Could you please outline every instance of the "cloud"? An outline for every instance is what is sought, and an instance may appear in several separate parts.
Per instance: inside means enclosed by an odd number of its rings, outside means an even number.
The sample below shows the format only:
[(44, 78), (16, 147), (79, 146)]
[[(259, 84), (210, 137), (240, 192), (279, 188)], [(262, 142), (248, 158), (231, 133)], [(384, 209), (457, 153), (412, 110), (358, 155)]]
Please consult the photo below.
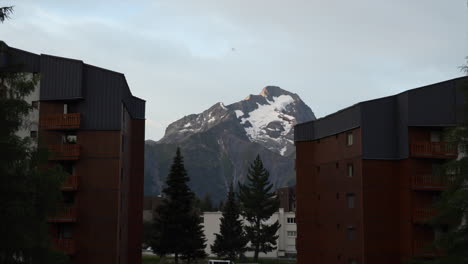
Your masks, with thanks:
[(457, 66), (463, 64), (468, 44), (468, 11), (463, 1), (414, 0), (357, 0), (353, 1), (323, 0), (238, 0), (234, 1), (202, 0), (170, 0), (129, 2), (104, 0), (100, 1), (85, 0), (77, 2), (53, 0), (4, 1), (16, 5), (13, 19), (0, 26), (0, 38), (13, 46), (30, 51), (80, 59), (87, 63), (125, 73), (133, 94), (147, 100), (147, 138), (158, 139), (164, 134), (164, 126), (185, 115), (199, 112), (219, 101), (229, 104), (259, 91), (266, 85), (278, 85), (299, 94), (318, 116), (323, 116), (360, 101), (388, 95), (419, 86), (460, 76)]

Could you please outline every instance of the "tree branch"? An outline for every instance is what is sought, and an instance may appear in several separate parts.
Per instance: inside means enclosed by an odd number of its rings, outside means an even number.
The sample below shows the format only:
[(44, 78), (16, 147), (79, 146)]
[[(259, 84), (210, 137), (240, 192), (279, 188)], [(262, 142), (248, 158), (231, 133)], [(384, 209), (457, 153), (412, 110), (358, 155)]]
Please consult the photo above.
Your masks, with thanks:
[(14, 6), (11, 6), (7, 7), (0, 7), (0, 21), (2, 24), (5, 20), (10, 18), (10, 16), (13, 12), (13, 10)]

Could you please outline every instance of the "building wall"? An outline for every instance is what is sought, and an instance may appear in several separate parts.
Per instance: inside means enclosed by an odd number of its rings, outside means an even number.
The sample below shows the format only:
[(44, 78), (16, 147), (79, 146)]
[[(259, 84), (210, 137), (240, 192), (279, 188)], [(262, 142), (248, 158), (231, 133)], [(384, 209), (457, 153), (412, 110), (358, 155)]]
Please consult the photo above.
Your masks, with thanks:
[[(295, 242), (296, 236), (288, 236), (288, 231), (297, 232), (296, 225), (295, 223), (288, 223), (288, 218), (295, 218), (295, 212), (285, 212), (281, 209), (271, 216), (266, 222), (271, 224), (278, 220), (281, 226), (277, 234), (279, 237), (277, 241), (277, 249), (266, 254), (260, 252), (259, 257), (264, 258), (270, 258), (283, 257), (288, 255), (293, 257), (296, 253)], [(215, 256), (211, 251), (211, 246), (214, 242), (216, 237), (215, 234), (220, 232), (220, 219), (222, 215), (222, 212), (203, 212), (203, 218), (204, 234), (207, 240), (205, 251), (209, 256)], [(246, 257), (253, 257), (253, 252), (246, 252)], [(249, 223), (245, 219), (244, 221), (244, 225)]]
[[(360, 127), (352, 130), (340, 133), (314, 141), (306, 141), (296, 142), (296, 163), (297, 183), (296, 187), (297, 205), (297, 236), (298, 264), (320, 263), (340, 263), (353, 259), (360, 261), (363, 257), (362, 252), (363, 248), (362, 197), (362, 191), (361, 132)], [(351, 209), (347, 208), (347, 193), (355, 193), (355, 208)], [(347, 232), (352, 226), (356, 232), (353, 240), (347, 240)], [(346, 139), (349, 132), (353, 132), (353, 146), (347, 146)], [(350, 178), (347, 173), (349, 164), (353, 164), (353, 174)]]
[[(55, 220), (51, 221), (51, 233), (57, 235), (63, 226), (71, 227), (72, 239), (74, 244), (72, 252), (68, 251), (72, 258), (72, 263), (141, 263), (141, 253), (143, 184), (145, 101), (133, 96), (123, 74), (92, 66), (76, 60), (47, 55), (39, 55), (6, 46), (1, 42), (0, 60), (1, 66), (22, 65), (21, 70), (30, 74), (40, 73), (41, 80), (36, 90), (25, 100), (32, 101), (40, 101), (39, 109), (31, 114), (34, 126), (19, 132), (22, 136), (30, 136), (30, 130), (37, 129), (37, 121), (39, 121), (39, 146), (48, 148), (50, 145), (63, 144), (63, 135), (72, 134), (78, 139), (76, 143), (80, 148), (80, 155), (69, 160), (50, 160), (50, 165), (59, 165), (65, 167), (73, 167), (74, 175), (78, 176), (78, 188), (64, 191), (64, 198), (77, 207), (76, 217), (67, 220), (63, 223), (59, 223)], [(79, 128), (40, 128), (49, 115), (64, 114), (64, 104), (68, 104), (68, 113), (80, 113), (81, 120)]]

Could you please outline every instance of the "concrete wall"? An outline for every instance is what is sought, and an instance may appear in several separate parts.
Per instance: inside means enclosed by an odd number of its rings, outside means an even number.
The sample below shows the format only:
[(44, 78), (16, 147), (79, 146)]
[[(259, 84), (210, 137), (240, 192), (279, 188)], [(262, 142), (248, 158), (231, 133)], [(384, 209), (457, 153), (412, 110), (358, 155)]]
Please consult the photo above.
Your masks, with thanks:
[[(282, 257), (288, 254), (292, 255), (296, 254), (296, 236), (288, 236), (288, 231), (292, 231), (297, 232), (296, 223), (287, 223), (287, 218), (295, 218), (295, 212), (286, 212), (281, 208), (278, 213), (273, 214), (271, 218), (266, 222), (271, 224), (278, 220), (281, 226), (277, 233), (279, 237), (277, 241), (277, 250), (272, 251), (266, 254), (262, 253), (259, 254), (260, 257), (274, 258), (278, 257)], [(211, 248), (210, 246), (214, 244), (215, 238), (215, 233), (219, 234), (220, 230), (220, 219), (222, 215), (222, 212), (204, 212), (203, 215), (204, 223), (203, 221), (204, 229), (204, 233), (207, 240), (205, 252), (211, 256), (215, 255), (211, 252)], [(248, 257), (253, 257), (253, 252), (247, 252), (246, 255)], [(249, 223), (244, 219), (244, 225)]]

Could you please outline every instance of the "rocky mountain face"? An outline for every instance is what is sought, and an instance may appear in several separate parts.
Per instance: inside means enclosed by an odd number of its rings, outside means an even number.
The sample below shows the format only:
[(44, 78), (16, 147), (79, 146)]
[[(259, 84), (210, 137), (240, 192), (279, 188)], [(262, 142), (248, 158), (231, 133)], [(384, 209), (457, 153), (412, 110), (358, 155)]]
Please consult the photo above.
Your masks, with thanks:
[(185, 160), (185, 166), (191, 179), (190, 186), (199, 197), (209, 194), (214, 201), (224, 200), (230, 182), (244, 182), (249, 164), (253, 161), (257, 154), (261, 156), (265, 167), (269, 170), (271, 182), (277, 187), (294, 184), (295, 180), (294, 164), (295, 152), (293, 137), (293, 126), (298, 123), (315, 120), (314, 113), (300, 98), (297, 94), (291, 93), (275, 86), (268, 86), (263, 89), (259, 95), (250, 95), (243, 100), (226, 106), (222, 103), (217, 103), (200, 114), (194, 114), (181, 118), (168, 126), (164, 137), (157, 142), (148, 140), (145, 145), (145, 195), (159, 194), (167, 176), (176, 148), (180, 147)]

